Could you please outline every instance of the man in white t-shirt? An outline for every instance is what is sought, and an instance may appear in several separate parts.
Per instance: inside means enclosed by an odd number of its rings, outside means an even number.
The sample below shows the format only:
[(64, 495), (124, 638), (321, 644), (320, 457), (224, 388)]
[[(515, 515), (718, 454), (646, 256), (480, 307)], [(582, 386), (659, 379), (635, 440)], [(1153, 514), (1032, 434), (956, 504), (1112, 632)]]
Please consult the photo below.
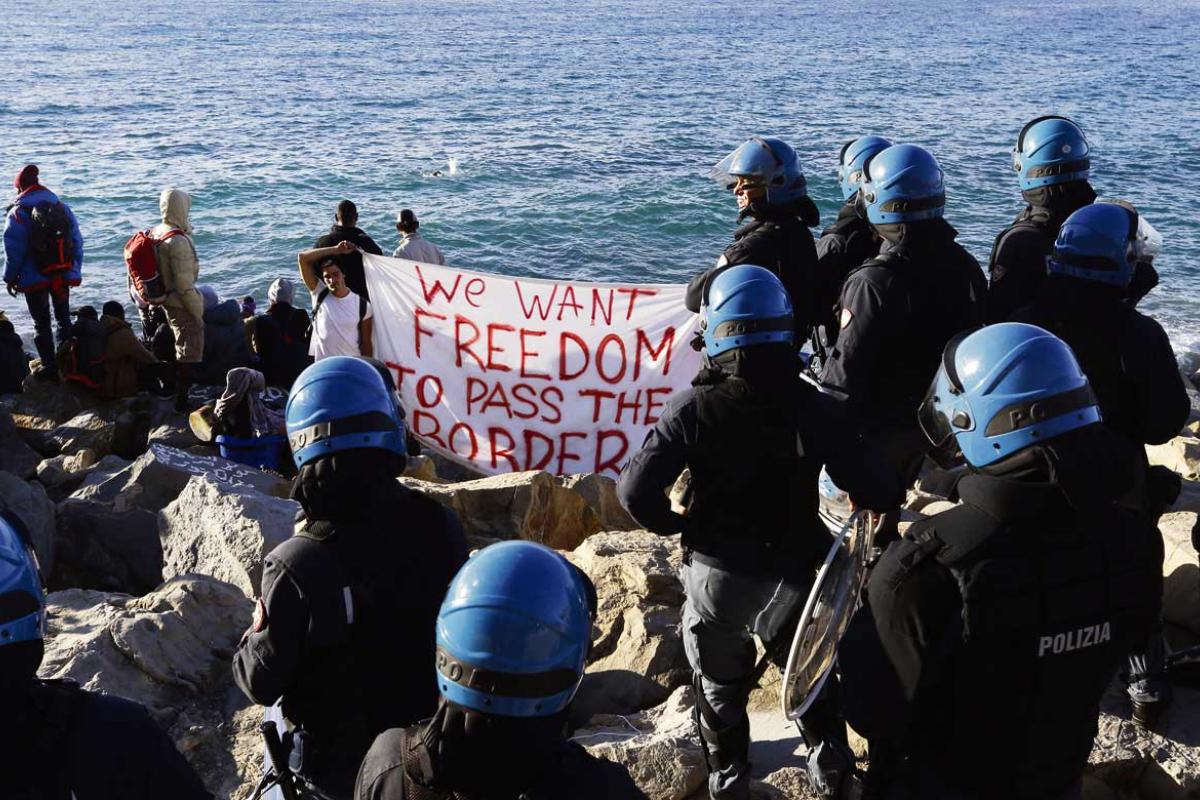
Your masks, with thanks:
[(344, 241), (335, 246), (310, 249), (297, 254), (301, 277), (312, 298), (312, 332), (309, 353), (316, 360), (337, 355), (373, 357), (372, 326), (372, 311), (368, 300), (350, 291), (346, 284), (338, 257), (357, 248), (350, 241)]

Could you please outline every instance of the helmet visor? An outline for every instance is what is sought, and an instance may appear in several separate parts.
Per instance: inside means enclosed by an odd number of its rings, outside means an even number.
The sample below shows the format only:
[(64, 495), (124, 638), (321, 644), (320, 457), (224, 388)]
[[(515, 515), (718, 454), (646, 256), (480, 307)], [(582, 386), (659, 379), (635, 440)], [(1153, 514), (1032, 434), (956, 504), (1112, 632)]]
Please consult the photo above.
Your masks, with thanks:
[(1162, 236), (1143, 216), (1139, 214), (1137, 230), (1135, 236), (1134, 249), (1136, 260), (1140, 262), (1152, 262), (1162, 249)]
[(940, 387), (947, 385), (940, 371), (932, 382), (928, 391), (918, 410), (918, 421), (923, 432), (928, 440), (936, 447), (942, 447), (952, 440), (953, 430), (949, 417), (943, 409), (940, 393)]

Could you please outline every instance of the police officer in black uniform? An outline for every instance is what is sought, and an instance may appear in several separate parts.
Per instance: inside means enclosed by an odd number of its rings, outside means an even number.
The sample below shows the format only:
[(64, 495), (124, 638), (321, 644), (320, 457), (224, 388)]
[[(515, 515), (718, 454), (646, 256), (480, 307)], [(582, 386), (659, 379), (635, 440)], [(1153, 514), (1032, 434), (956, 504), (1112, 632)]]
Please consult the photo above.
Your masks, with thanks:
[(809, 336), (814, 316), (816, 252), (810, 228), (819, 224), (819, 211), (807, 194), (806, 183), (797, 155), (791, 146), (777, 138), (755, 136), (737, 148), (713, 168), (711, 176), (736, 194), (740, 220), (751, 219), (734, 232), (734, 242), (727, 247), (713, 268), (691, 279), (685, 294), (685, 306), (697, 314), (704, 302), (706, 290), (713, 277), (731, 265), (752, 264), (767, 268), (781, 280), (792, 301), (797, 347)]
[(185, 800), (212, 800), (201, 781), (164, 732), (139, 704), (118, 697), (85, 691), (69, 681), (39, 680), (35, 677), (44, 655), (45, 599), (35, 557), (21, 521), (0, 515), (0, 706), (3, 710), (0, 728), (0, 795), (7, 800), (155, 800), (170, 798)]
[(812, 340), (812, 349), (818, 365), (826, 359), (837, 338), (838, 302), (844, 280), (850, 272), (878, 254), (881, 240), (868, 221), (859, 191), (866, 163), (871, 157), (893, 144), (881, 136), (867, 135), (849, 141), (843, 145), (839, 155), (838, 180), (845, 201), (834, 222), (823, 230), (816, 244), (817, 270), (814, 330)]
[[(815, 574), (831, 540), (818, 515), (818, 479), (823, 464), (860, 507), (880, 510), (899, 504), (902, 494), (899, 478), (859, 435), (840, 402), (799, 378), (795, 363), (790, 302), (779, 279), (761, 267), (739, 264), (714, 277), (701, 318), (710, 366), (693, 381), (693, 387), (674, 396), (637, 454), (626, 465), (616, 486), (621, 503), (640, 524), (661, 536), (681, 533), (685, 550), (683, 630), (685, 649), (696, 680), (697, 727), (705, 746), (709, 791), (714, 800), (746, 800), (749, 796), (749, 719), (745, 711), (756, 668), (755, 634), (773, 655), (783, 656)], [(802, 732), (810, 750), (810, 782), (823, 791), (835, 792), (850, 763), (844, 727), (829, 695), (803, 718)], [(691, 471), (692, 497), (687, 515), (674, 513), (665, 493), (686, 466)]]
[[(1180, 475), (1163, 466), (1150, 467), (1143, 445), (1165, 443), (1178, 434), (1188, 418), (1191, 405), (1169, 340), (1159, 323), (1135, 310), (1128, 300), (1128, 287), (1139, 265), (1149, 268), (1162, 243), (1159, 236), (1133, 206), (1122, 201), (1101, 201), (1078, 210), (1063, 223), (1049, 263), (1049, 275), (1040, 285), (1031, 304), (1016, 312), (1012, 319), (1042, 326), (1064, 340), (1073, 349), (1096, 395), (1106, 426), (1127, 439), (1135, 448), (1146, 475), (1139, 501), (1154, 524), (1181, 491)], [(1150, 726), (1170, 698), (1170, 686), (1165, 677), (1165, 655), (1161, 635), (1155, 630), (1145, 651), (1132, 656), (1129, 691), (1134, 703), (1135, 720)]]
[(1100, 701), (1123, 655), (1144, 639), (1162, 604), (1162, 541), (1145, 515), (1116, 501), (1134, 482), (1138, 464), (1127, 443), (1102, 425), (1094, 397), (1068, 346), (1051, 334), (1030, 324), (1001, 323), (952, 340), (921, 412), (922, 426), (938, 446), (962, 450), (971, 472), (958, 483), (960, 506), (918, 522), (884, 553), (869, 580), (866, 603), (852, 621), (839, 649), (846, 720), (868, 739), (870, 758), (866, 797), (1065, 799), (1079, 797), (1080, 779), (1096, 736)]
[[(913, 415), (935, 370), (941, 349), (954, 334), (980, 323), (986, 285), (977, 261), (955, 241), (956, 231), (943, 220), (944, 190), (942, 171), (933, 156), (916, 145), (901, 144), (883, 149), (868, 162), (861, 191), (869, 222), (884, 240), (879, 256), (852, 272), (844, 283), (839, 304), (839, 336), (820, 372), (821, 383), (845, 394), (864, 421), (870, 435), (879, 440), (890, 463), (912, 483), (928, 446)], [(896, 536), (899, 512), (888, 512), (876, 537), (883, 543)]]
[[(376, 739), (361, 767), (355, 789), (356, 800), (646, 800), (623, 766), (592, 757), (582, 746), (563, 737), (571, 701), (583, 677), (595, 604), (594, 588), (586, 576), (553, 550), (528, 541), (497, 542), (473, 555), (452, 582), (438, 618), (436, 673), (441, 698), (436, 715), (409, 728), (388, 730)], [(424, 666), (434, 673), (432, 661)]]
[(428, 667), (434, 652), (434, 623), (445, 588), (466, 557), (465, 539), (456, 516), (435, 502), (405, 489), (395, 479), (405, 465), (404, 433), (396, 403), (375, 367), (360, 358), (330, 357), (310, 366), (297, 379), (287, 405), (287, 428), (298, 473), (292, 493), (304, 510), (304, 527), (270, 553), (264, 563), (261, 595), (251, 629), (244, 636), (232, 664), (236, 682), (250, 699), (267, 706), (280, 701), (292, 769), (327, 795), (349, 798), (360, 762), (376, 735), (391, 727), (404, 726), (435, 711), (437, 688)]
[(1046, 274), (1046, 259), (1050, 255), (1059, 227), (1074, 211), (1095, 201), (1097, 195), (1088, 182), (1090, 171), (1089, 145), (1080, 128), (1073, 121), (1059, 116), (1052, 115), (1035, 118), (1022, 128), (1012, 152), (1013, 166), (1018, 173), (1022, 195), (1027, 204), (1011, 225), (1003, 230), (995, 240), (988, 267), (990, 282), (987, 313), (989, 323), (1007, 320), (1019, 308), (1030, 302)]

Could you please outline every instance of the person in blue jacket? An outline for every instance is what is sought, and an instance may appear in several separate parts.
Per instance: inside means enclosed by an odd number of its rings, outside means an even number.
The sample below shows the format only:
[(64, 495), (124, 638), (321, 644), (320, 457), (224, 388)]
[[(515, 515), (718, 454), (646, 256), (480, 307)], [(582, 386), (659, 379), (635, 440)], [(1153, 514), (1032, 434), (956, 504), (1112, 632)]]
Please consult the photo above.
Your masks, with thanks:
[(38, 565), (26, 532), (19, 521), (0, 514), (0, 694), (4, 723), (0, 728), (0, 795), (7, 800), (212, 800), (196, 773), (142, 706), (123, 698), (86, 691), (70, 681), (37, 679), (36, 674), (43, 658), (46, 605)]
[(39, 171), (37, 165), (30, 164), (22, 168), (13, 181), (18, 194), (6, 211), (3, 237), (6, 262), (4, 276), (5, 287), (10, 295), (24, 294), (35, 328), (35, 344), (42, 365), (35, 374), (39, 378), (57, 380), (58, 372), (55, 360), (55, 340), (51, 332), (51, 305), (57, 325), (57, 340), (60, 345), (71, 332), (69, 288), (80, 284), (83, 255), (83, 241), (77, 221), (69, 206), (39, 182)]

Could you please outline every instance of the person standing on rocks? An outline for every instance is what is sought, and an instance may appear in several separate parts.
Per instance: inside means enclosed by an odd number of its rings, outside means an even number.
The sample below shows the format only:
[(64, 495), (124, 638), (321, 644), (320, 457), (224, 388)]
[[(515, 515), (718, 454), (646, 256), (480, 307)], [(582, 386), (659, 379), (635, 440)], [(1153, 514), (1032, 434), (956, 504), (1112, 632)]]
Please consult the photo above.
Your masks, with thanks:
[[(739, 264), (714, 276), (700, 317), (709, 364), (687, 389), (672, 398), (643, 445), (624, 468), (616, 487), (622, 504), (639, 524), (660, 535), (682, 534), (685, 566), (681, 575), (686, 595), (682, 621), (685, 650), (695, 678), (698, 729), (706, 752), (709, 791), (714, 800), (747, 800), (750, 780), (748, 699), (756, 673), (755, 634), (775, 660), (783, 660), (801, 608), (830, 544), (830, 536), (818, 516), (818, 480), (823, 466), (861, 509), (881, 510), (899, 505), (903, 495), (899, 477), (859, 435), (842, 402), (799, 378), (794, 347), (792, 307), (784, 284), (766, 268)], [(825, 694), (802, 719), (801, 730), (809, 751), (809, 779), (815, 789), (830, 797), (851, 772), (853, 761), (829, 682)], [(686, 466), (691, 472), (692, 499), (686, 514), (674, 513), (665, 493)]]
[(119, 697), (85, 691), (70, 681), (40, 680), (35, 676), (44, 656), (45, 599), (36, 559), (24, 530), (18, 521), (0, 514), (0, 696), (4, 704), (4, 723), (0, 728), (0, 749), (5, 767), (0, 792), (6, 800), (138, 800), (212, 800), (196, 773), (142, 706)]
[(737, 221), (751, 220), (734, 231), (734, 242), (725, 249), (714, 267), (696, 276), (689, 282), (685, 296), (685, 307), (698, 313), (706, 299), (709, 283), (724, 270), (738, 264), (760, 265), (775, 274), (786, 288), (792, 305), (797, 347), (808, 337), (813, 321), (814, 282), (817, 259), (811, 228), (819, 224), (819, 210), (807, 194), (806, 181), (795, 150), (779, 138), (754, 136), (735, 149), (712, 169), (710, 176), (735, 194), (739, 212)]
[[(69, 289), (80, 284), (83, 256), (83, 240), (78, 223), (70, 207), (39, 182), (39, 168), (31, 163), (22, 168), (13, 181), (18, 196), (6, 209), (3, 238), (6, 263), (4, 274), (5, 288), (12, 297), (23, 294), (35, 328), (35, 346), (42, 364), (34, 374), (40, 379), (58, 381), (55, 341), (61, 345), (71, 333)], [(51, 331), (51, 310), (57, 325), (55, 331)]]
[(178, 189), (166, 188), (160, 195), (162, 222), (151, 229), (151, 236), (155, 239), (159, 273), (168, 293), (162, 307), (174, 338), (176, 373), (175, 388), (176, 394), (175, 407), (180, 413), (188, 410), (188, 394), (194, 371), (204, 358), (204, 301), (198, 289), (199, 263), (192, 236), (193, 230), (189, 220), (191, 201), (190, 194)]
[(311, 296), (312, 308), (310, 354), (316, 362), (332, 355), (373, 357), (373, 314), (371, 306), (365, 295), (355, 294), (347, 285), (338, 256), (355, 250), (355, 245), (349, 241), (344, 241), (335, 246), (306, 250), (298, 254), (298, 264), (301, 277)]
[(594, 595), (582, 573), (552, 549), (531, 542), (513, 541), (490, 545), (474, 555), (458, 573), (448, 591), (437, 619), (437, 657), (424, 666), (434, 669), (441, 696), (436, 715), (413, 726), (386, 731), (377, 738), (363, 762), (356, 784), (354, 800), (517, 800), (521, 798), (589, 800), (646, 800), (624, 767), (592, 756), (581, 746), (563, 737), (571, 702), (583, 678), (589, 649)]
[[(1105, 424), (1134, 445), (1146, 477), (1140, 502), (1154, 525), (1180, 493), (1181, 476), (1164, 466), (1150, 466), (1144, 446), (1168, 442), (1181, 431), (1192, 409), (1168, 335), (1154, 319), (1137, 311), (1127, 299), (1128, 288), (1140, 264), (1150, 269), (1162, 239), (1133, 206), (1123, 201), (1100, 201), (1073, 212), (1060, 229), (1048, 266), (1048, 275), (1035, 290), (1032, 303), (1014, 313), (1013, 320), (1038, 325), (1061, 337), (1076, 354), (1097, 398)], [(1165, 648), (1160, 630), (1154, 630), (1147, 648), (1131, 656), (1128, 690), (1134, 705), (1134, 719), (1149, 728), (1171, 700), (1171, 686), (1166, 677)]]
[(362, 252), (378, 255), (382, 255), (382, 250), (374, 240), (361, 229), (357, 227), (358, 213), (356, 205), (351, 200), (343, 200), (338, 203), (335, 213), (335, 223), (328, 233), (318, 238), (314, 244), (312, 249), (331, 248), (348, 240), (355, 248), (339, 250), (337, 258), (347, 286), (354, 294), (369, 299), (362, 256)]
[(420, 223), (412, 209), (402, 209), (398, 214), (396, 226), (401, 236), (400, 242), (392, 255), (396, 258), (402, 258), (423, 263), (439, 265), (445, 265), (445, 260), (441, 251), (436, 245), (423, 238), (418, 231)]
[(917, 522), (884, 553), (869, 579), (865, 602), (851, 622), (838, 652), (846, 720), (869, 741), (868, 788), (877, 797), (948, 798), (1076, 798), (1097, 730), (1100, 701), (1124, 656), (1143, 643), (1161, 608), (1163, 547), (1160, 534), (1141, 511), (1118, 502), (1138, 481), (1139, 463), (1129, 444), (1102, 424), (1096, 399), (1069, 346), (1048, 332), (1031, 324), (1001, 323), (951, 340), (920, 412), (922, 428), (936, 448), (962, 451), (970, 470), (956, 485), (960, 506)]
[(405, 436), (395, 402), (375, 368), (360, 358), (330, 357), (307, 368), (294, 384), (286, 409), (287, 430), (298, 473), (291, 492), (305, 513), (297, 534), (274, 549), (264, 560), (261, 592), (251, 628), (244, 634), (232, 663), (235, 682), (252, 701), (272, 708), (288, 728), (294, 770), (332, 798), (350, 798), (359, 765), (377, 735), (390, 728), (408, 726), (436, 711), (437, 686), (429, 666), (434, 660), (434, 623), (447, 586), (466, 558), (465, 539), (457, 515), (435, 502), (402, 486), (395, 479), (405, 467)]

